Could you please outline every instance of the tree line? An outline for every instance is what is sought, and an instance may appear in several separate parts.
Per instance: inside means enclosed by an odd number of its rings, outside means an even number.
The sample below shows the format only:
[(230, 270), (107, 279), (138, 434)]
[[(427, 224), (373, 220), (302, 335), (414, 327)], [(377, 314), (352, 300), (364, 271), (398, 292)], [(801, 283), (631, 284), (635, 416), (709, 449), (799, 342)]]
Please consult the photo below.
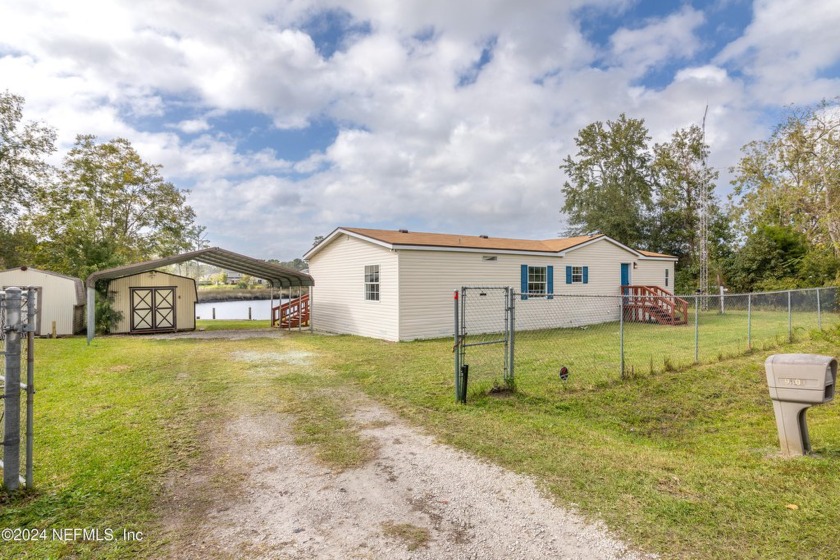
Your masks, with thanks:
[(171, 255), (199, 248), (207, 243), (202, 237), (205, 228), (197, 224), (195, 212), (186, 202), (186, 192), (163, 178), (160, 166), (145, 162), (127, 139), (118, 138), (103, 142), (92, 135), (80, 134), (58, 167), (47, 163), (56, 150), (56, 131), (45, 123), (23, 121), (24, 98), (7, 92), (0, 92), (0, 269), (29, 265), (82, 278), (97, 270)]
[(791, 107), (767, 139), (753, 141), (744, 146), (738, 164), (731, 168), (733, 190), (724, 203), (714, 194), (719, 172), (708, 165), (709, 148), (701, 127), (695, 125), (675, 131), (668, 141), (651, 145), (651, 138), (643, 120), (621, 114), (615, 121), (594, 122), (580, 130), (575, 140), (577, 152), (565, 157), (561, 166), (568, 178), (561, 189), (565, 197), (562, 209), (568, 219), (567, 236), (601, 232), (631, 247), (671, 254), (678, 258), (675, 290), (680, 293), (694, 293), (699, 286), (701, 240), (699, 219), (706, 206), (709, 284), (723, 286), (734, 292), (825, 286), (840, 283), (840, 100), (825, 100), (811, 107)]

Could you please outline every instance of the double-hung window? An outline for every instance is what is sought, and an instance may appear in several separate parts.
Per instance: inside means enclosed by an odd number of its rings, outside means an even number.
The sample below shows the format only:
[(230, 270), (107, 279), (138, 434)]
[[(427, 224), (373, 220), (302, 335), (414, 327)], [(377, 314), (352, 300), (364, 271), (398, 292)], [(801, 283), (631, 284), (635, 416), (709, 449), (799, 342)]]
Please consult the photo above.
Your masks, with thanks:
[(370, 301), (380, 301), (380, 288), (379, 265), (365, 265), (365, 300)]
[(583, 283), (584, 279), (583, 266), (571, 266), (571, 283), (575, 284), (576, 283)]
[(527, 300), (529, 296), (541, 298), (552, 299), (554, 291), (553, 280), (553, 274), (554, 268), (552, 265), (544, 266), (530, 266), (526, 264), (521, 264), (521, 282), (520, 287), (522, 300)]
[(528, 294), (535, 297), (547, 295), (547, 267), (543, 266), (528, 266)]

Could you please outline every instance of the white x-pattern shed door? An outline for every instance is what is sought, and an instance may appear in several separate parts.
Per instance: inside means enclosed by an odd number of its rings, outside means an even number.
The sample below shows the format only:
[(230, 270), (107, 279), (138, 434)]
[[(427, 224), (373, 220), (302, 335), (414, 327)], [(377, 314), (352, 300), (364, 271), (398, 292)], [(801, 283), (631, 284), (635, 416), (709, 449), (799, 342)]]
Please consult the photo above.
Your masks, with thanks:
[(176, 331), (176, 311), (175, 307), (176, 287), (151, 287), (149, 288), (131, 288), (131, 332)]

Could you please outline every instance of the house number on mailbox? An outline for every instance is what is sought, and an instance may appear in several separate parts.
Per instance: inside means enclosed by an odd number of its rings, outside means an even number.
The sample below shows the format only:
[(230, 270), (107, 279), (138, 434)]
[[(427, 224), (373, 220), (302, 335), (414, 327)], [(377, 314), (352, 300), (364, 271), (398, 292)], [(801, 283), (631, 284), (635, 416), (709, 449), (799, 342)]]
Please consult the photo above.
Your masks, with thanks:
[(794, 378), (793, 379), (789, 378), (785, 378), (783, 379), (779, 379), (786, 385), (791, 385), (800, 386), (804, 383), (802, 379)]

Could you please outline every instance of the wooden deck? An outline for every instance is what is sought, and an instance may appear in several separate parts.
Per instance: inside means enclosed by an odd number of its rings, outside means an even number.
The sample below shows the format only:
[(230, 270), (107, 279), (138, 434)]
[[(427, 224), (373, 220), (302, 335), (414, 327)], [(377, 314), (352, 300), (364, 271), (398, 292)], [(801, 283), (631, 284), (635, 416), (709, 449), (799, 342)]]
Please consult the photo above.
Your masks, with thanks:
[(657, 286), (626, 285), (620, 288), (623, 296), (622, 305), (625, 321), (636, 322), (656, 323), (666, 325), (683, 325), (688, 323), (688, 302)]
[(309, 326), (310, 320), (310, 305), (309, 294), (307, 294), (291, 300), (278, 306), (272, 307), (271, 318), (271, 326), (281, 328), (295, 328)]

